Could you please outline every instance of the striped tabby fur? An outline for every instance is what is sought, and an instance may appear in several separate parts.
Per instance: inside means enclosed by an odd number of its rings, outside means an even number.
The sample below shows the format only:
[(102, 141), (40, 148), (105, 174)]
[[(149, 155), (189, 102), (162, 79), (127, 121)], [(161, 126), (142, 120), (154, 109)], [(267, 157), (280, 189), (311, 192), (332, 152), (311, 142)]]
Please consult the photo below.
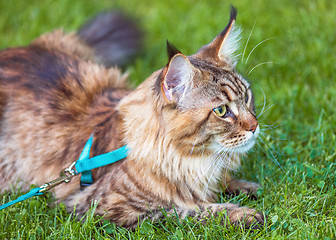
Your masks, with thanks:
[[(235, 70), (234, 56), (239, 35), (235, 29), (236, 10), (232, 7), (229, 25), (208, 45), (203, 47), (194, 55), (186, 56), (168, 44), (169, 60), (167, 65), (153, 74), (133, 91), (127, 88), (126, 80), (127, 76), (114, 67), (107, 68), (119, 61), (112, 57), (115, 51), (130, 55), (139, 45), (138, 39), (139, 33), (130, 22), (122, 17), (105, 17), (97, 23), (93, 21), (81, 30), (79, 35), (57, 31), (43, 35), (26, 47), (3, 50), (0, 54), (0, 161), (0, 190), (6, 190), (16, 183), (24, 189), (32, 183), (42, 184), (57, 177), (61, 170), (77, 159), (88, 137), (94, 132), (92, 156), (110, 151), (127, 144), (130, 149), (130, 155), (124, 160), (93, 171), (94, 183), (80, 191), (79, 176), (75, 177), (70, 183), (59, 186), (54, 190), (56, 197), (64, 202), (70, 212), (76, 206), (76, 213), (85, 214), (93, 200), (98, 200), (96, 213), (104, 216), (118, 225), (133, 228), (142, 220), (148, 218), (156, 219), (164, 217), (163, 211), (181, 217), (191, 216), (199, 220), (222, 213), (234, 224), (241, 222), (248, 226), (255, 223), (259, 226), (264, 222), (263, 214), (255, 210), (229, 203), (217, 204), (216, 199), (222, 183), (228, 192), (243, 191), (254, 195), (259, 185), (230, 178), (228, 171), (238, 168), (241, 154), (247, 152), (253, 145), (259, 131), (255, 113), (253, 95), (248, 83)], [(123, 37), (128, 45), (110, 48), (109, 54), (103, 51), (104, 47)], [(226, 114), (220, 117), (212, 110), (220, 106), (226, 109)], [(90, 40), (98, 26), (99, 37)], [(129, 28), (117, 27), (116, 24), (125, 24)], [(120, 64), (126, 60), (121, 57)], [(113, 33), (120, 38), (113, 38)]]

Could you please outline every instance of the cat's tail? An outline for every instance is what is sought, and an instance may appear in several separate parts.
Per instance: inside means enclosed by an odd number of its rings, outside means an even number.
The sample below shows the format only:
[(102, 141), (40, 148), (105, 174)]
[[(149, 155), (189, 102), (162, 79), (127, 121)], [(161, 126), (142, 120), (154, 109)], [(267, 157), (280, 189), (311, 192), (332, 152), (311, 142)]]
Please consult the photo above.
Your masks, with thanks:
[(106, 13), (103, 13), (97, 16), (83, 25), (77, 33), (78, 37), (94, 50), (94, 61), (103, 64), (107, 67), (115, 65), (122, 66), (128, 62), (137, 54), (140, 49), (142, 41), (142, 32), (134, 21), (120, 12), (110, 12)]

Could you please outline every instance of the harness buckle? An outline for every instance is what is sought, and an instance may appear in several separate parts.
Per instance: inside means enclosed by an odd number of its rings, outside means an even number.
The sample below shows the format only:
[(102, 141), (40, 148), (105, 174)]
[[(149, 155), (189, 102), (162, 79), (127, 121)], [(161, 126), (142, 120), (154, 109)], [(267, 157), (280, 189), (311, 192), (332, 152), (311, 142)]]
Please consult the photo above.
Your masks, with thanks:
[(53, 188), (64, 182), (67, 183), (68, 183), (71, 181), (72, 177), (76, 176), (78, 174), (74, 168), (76, 161), (66, 168), (61, 172), (60, 177), (51, 181), (40, 186), (41, 190), (39, 192), (43, 193), (44, 192), (48, 191)]
[(71, 176), (69, 179), (70, 182), (70, 178), (78, 174), (78, 173), (74, 168), (74, 167), (77, 162), (78, 161), (74, 161), (69, 167), (63, 170), (64, 173), (69, 175), (70, 176)]

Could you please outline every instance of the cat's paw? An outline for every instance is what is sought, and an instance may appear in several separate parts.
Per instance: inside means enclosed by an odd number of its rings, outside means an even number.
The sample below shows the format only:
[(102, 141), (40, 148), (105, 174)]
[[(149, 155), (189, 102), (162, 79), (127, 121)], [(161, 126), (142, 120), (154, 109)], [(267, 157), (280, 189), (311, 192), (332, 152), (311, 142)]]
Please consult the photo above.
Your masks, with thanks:
[(246, 207), (238, 207), (228, 211), (228, 216), (231, 223), (238, 226), (238, 225), (242, 225), (246, 228), (256, 229), (260, 229), (266, 224), (266, 220), (262, 212), (259, 212), (253, 209)]
[(248, 195), (252, 197), (252, 198), (256, 198), (258, 189), (262, 187), (259, 184), (252, 182), (236, 179), (234, 179), (227, 184), (225, 192), (227, 194), (238, 194), (243, 193)]

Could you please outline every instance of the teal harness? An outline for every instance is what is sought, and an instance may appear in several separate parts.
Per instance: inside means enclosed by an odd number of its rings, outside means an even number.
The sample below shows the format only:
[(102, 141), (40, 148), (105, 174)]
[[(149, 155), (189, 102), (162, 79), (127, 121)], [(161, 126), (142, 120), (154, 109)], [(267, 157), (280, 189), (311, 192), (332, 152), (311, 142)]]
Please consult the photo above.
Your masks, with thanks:
[(31, 191), (10, 202), (0, 206), (0, 210), (8, 207), (18, 202), (20, 202), (34, 196), (38, 196), (64, 182), (67, 183), (76, 175), (81, 174), (81, 186), (85, 186), (93, 183), (93, 179), (91, 171), (93, 169), (108, 165), (123, 159), (127, 157), (129, 151), (126, 145), (120, 148), (110, 152), (90, 158), (90, 151), (93, 141), (93, 134), (91, 134), (82, 151), (78, 160), (74, 162), (67, 168), (63, 170), (60, 177), (37, 188), (32, 189)]

